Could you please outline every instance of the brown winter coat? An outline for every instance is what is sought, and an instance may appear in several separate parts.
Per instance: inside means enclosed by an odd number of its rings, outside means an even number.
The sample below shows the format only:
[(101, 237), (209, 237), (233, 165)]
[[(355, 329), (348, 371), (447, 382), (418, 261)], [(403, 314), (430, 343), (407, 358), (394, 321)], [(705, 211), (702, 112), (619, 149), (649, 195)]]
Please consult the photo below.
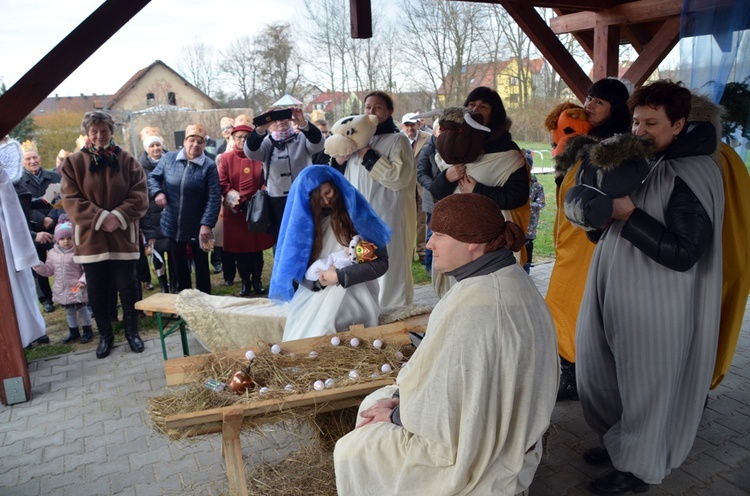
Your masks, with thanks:
[[(148, 207), (148, 194), (145, 175), (141, 166), (129, 152), (121, 150), (118, 154), (119, 171), (115, 171), (110, 167), (105, 167), (95, 172), (89, 171), (90, 155), (84, 152), (76, 152), (65, 159), (62, 166), (62, 184), (61, 191), (64, 209), (74, 225), (75, 263), (93, 263), (108, 260), (137, 260), (139, 256), (139, 219), (145, 215)], [(119, 222), (119, 228), (109, 234), (100, 228), (108, 215), (115, 215)]]

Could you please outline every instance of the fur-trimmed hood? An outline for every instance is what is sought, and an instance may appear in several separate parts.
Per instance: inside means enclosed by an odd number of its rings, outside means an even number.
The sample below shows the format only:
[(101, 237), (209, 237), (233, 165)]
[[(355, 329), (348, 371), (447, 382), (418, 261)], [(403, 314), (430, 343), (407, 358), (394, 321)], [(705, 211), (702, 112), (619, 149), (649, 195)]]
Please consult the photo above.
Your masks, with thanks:
[[(691, 111), (688, 117), (688, 121), (703, 122), (709, 122), (714, 126), (717, 136), (717, 143), (720, 143), (722, 138), (722, 118), (726, 113), (724, 107), (711, 101), (707, 95), (693, 93), (691, 100)], [(719, 148), (717, 146), (717, 152), (713, 155), (716, 159)]]
[(561, 152), (554, 157), (555, 165), (555, 171), (565, 173), (578, 162), (584, 158), (589, 148), (600, 141), (596, 138), (586, 135), (576, 135), (568, 140), (567, 144)]
[(653, 147), (651, 143), (644, 139), (630, 134), (618, 134), (606, 139), (591, 147), (589, 158), (591, 165), (605, 170), (610, 171), (633, 159), (647, 160), (653, 153)]

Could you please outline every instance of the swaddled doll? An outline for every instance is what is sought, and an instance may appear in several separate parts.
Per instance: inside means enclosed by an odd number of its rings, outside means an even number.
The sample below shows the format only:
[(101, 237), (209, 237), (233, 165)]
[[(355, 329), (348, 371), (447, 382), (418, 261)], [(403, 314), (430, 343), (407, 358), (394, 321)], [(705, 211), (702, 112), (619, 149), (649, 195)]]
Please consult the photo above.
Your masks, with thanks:
[(583, 160), (576, 178), (576, 185), (567, 192), (565, 199), (565, 216), (574, 224), (588, 231), (596, 231), (605, 228), (612, 217), (613, 207), (612, 199), (627, 196), (637, 189), (648, 175), (649, 169), (648, 159), (652, 154), (652, 147), (648, 141), (630, 134), (618, 134), (602, 141), (586, 136), (577, 136), (569, 141), (564, 151), (555, 159), (559, 162)]
[(324, 259), (317, 260), (311, 264), (305, 273), (305, 279), (312, 281), (318, 281), (322, 272), (331, 268), (341, 269), (356, 264), (371, 261), (376, 259), (375, 251), (377, 248), (373, 243), (362, 239), (360, 235), (355, 235), (350, 242), (348, 247), (337, 252), (334, 252)]

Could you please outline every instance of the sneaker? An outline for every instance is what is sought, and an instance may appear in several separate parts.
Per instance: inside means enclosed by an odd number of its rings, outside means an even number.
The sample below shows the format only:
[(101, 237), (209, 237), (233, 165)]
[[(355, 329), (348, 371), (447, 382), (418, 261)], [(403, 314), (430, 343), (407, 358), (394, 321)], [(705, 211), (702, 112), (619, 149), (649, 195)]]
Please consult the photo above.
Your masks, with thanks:
[(222, 264), (218, 264), (213, 266), (213, 270), (214, 274), (218, 274), (222, 272), (223, 270)]
[(53, 303), (49, 301), (46, 301), (42, 303), (43, 309), (46, 313), (50, 313), (55, 311), (55, 307)]

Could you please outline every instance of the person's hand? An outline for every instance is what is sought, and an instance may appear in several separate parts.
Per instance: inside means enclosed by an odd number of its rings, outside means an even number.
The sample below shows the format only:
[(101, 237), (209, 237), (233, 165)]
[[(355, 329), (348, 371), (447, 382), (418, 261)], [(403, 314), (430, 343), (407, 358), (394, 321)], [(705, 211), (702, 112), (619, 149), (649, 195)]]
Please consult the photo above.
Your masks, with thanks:
[(358, 156), (361, 158), (363, 158), (366, 153), (371, 149), (369, 145), (368, 145), (363, 148), (357, 151)]
[(78, 289), (82, 289), (86, 288), (86, 284), (84, 282), (80, 281), (76, 284), (76, 286)]
[(338, 284), (338, 277), (337, 272), (335, 268), (332, 268), (321, 272), (319, 279), (319, 284), (322, 286), (329, 286)]
[(455, 164), (451, 166), (446, 170), (446, 179), (451, 182), (455, 182), (459, 181), (463, 176), (464, 178), (466, 168), (464, 164)]
[(120, 227), (120, 223), (117, 217), (111, 214), (110, 214), (103, 221), (101, 226), (101, 230), (108, 232), (113, 232)]
[(205, 242), (206, 241), (208, 241), (211, 237), (212, 233), (212, 229), (208, 226), (204, 225), (201, 225), (199, 235), (201, 240)]
[(259, 135), (263, 135), (267, 133), (269, 128), (273, 124), (273, 120), (272, 122), (267, 123), (256, 127), (255, 129), (256, 131)]
[(35, 237), (35, 242), (39, 244), (46, 244), (50, 243), (54, 241), (54, 235), (50, 233), (42, 231), (43, 232), (38, 232)]
[(298, 127), (303, 127), (307, 124), (307, 120), (302, 109), (297, 107), (292, 108), (292, 119)]
[(163, 209), (167, 206), (167, 198), (165, 194), (164, 193), (160, 193), (155, 196), (154, 200), (157, 205), (158, 206)]
[(360, 428), (371, 423), (384, 422), (390, 423), (391, 421), (390, 417), (393, 410), (399, 403), (399, 398), (391, 398), (387, 399), (381, 400), (371, 407), (361, 412), (360, 416), (364, 419), (356, 428)]
[(612, 199), (613, 209), (612, 218), (618, 220), (627, 221), (632, 213), (636, 208), (634, 204), (629, 196), (618, 198)]
[(459, 191), (462, 193), (472, 193), (477, 183), (477, 181), (466, 173), (459, 181)]
[(48, 217), (44, 217), (43, 222), (43, 227), (45, 230), (50, 229), (52, 228), (54, 224), (54, 220), (52, 218)]
[(153, 247), (155, 243), (155, 238), (146, 239), (149, 246)]

